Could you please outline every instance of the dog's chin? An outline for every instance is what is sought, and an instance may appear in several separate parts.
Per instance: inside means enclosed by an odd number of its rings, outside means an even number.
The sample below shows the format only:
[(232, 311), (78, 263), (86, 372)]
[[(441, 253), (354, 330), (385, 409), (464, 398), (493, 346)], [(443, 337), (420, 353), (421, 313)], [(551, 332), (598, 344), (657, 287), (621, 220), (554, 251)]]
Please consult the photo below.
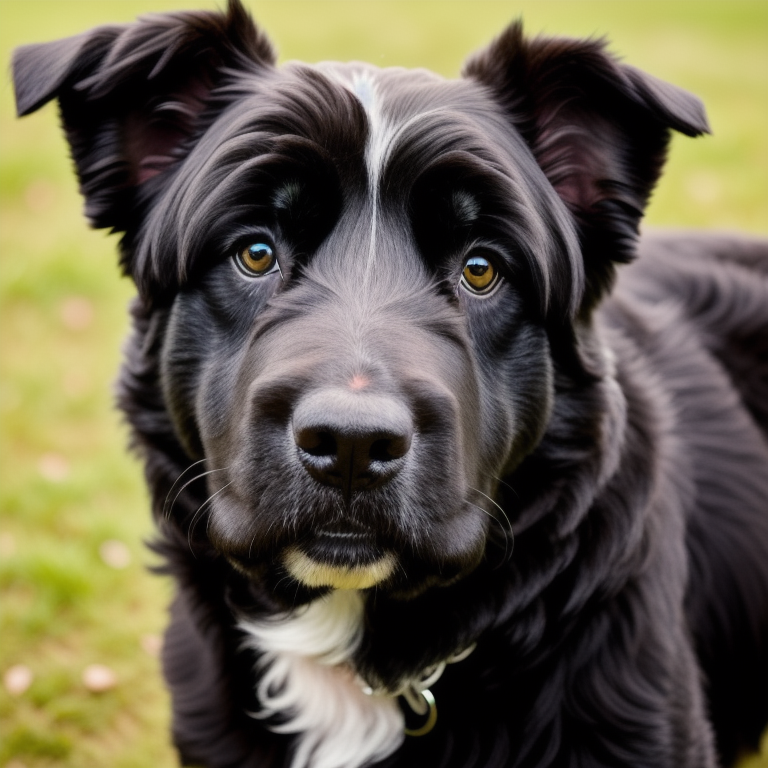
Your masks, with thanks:
[(298, 582), (310, 588), (355, 589), (366, 589), (383, 584), (389, 580), (395, 570), (397, 562), (393, 553), (386, 551), (371, 553), (366, 552), (364, 558), (356, 557), (344, 561), (335, 556), (329, 558), (314, 545), (309, 552), (300, 547), (291, 547), (285, 550), (282, 559), (285, 570)]
[(255, 580), (267, 583), (275, 599), (284, 599), (293, 605), (310, 600), (330, 590), (345, 589), (365, 590), (374, 588), (396, 599), (412, 599), (432, 587), (449, 585), (465, 576), (474, 569), (482, 557), (482, 548), (454, 563), (431, 564), (378, 540), (372, 535), (354, 530), (329, 530), (317, 531), (311, 536), (285, 545), (272, 557), (262, 559), (228, 554), (228, 560), (237, 570)]
[(312, 591), (334, 589), (366, 589), (382, 585), (390, 580), (397, 567), (397, 559), (391, 548), (377, 542), (372, 534), (361, 530), (328, 528), (314, 533), (311, 537), (303, 536), (297, 541), (283, 546), (276, 557), (268, 562), (229, 555), (229, 560), (235, 568), (253, 577), (260, 577), (273, 570), (282, 580), (286, 579)]
[(315, 532), (313, 536), (286, 547), (280, 555), (281, 565), (294, 580), (306, 587), (317, 589), (366, 589), (386, 583), (395, 571), (397, 559), (391, 550), (378, 541), (370, 530), (357, 527), (336, 525), (323, 528)]

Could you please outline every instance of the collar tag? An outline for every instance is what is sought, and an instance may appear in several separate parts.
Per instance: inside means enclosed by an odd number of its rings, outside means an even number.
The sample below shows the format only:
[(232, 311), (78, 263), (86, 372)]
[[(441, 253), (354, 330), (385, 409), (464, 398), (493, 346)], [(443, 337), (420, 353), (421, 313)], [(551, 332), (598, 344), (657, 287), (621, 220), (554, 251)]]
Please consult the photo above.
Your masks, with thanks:
[[(406, 703), (412, 712), (407, 712), (405, 706), (401, 705), (405, 719), (405, 726), (404, 731), (407, 736), (419, 737), (428, 734), (434, 727), (437, 721), (437, 709), (435, 699), (429, 689), (417, 690), (410, 686), (399, 696), (399, 701)], [(410, 722), (414, 720), (415, 714), (422, 724), (414, 723), (411, 728)]]
[[(461, 661), (468, 657), (476, 647), (476, 642), (465, 649), (444, 661), (424, 670), (419, 680), (410, 683), (400, 692), (399, 700), (409, 706), (411, 713), (401, 704), (406, 723), (404, 731), (407, 736), (423, 736), (432, 731), (437, 721), (437, 709), (434, 697), (429, 689), (442, 675), (447, 665)], [(421, 724), (410, 728), (409, 721), (413, 720), (413, 714), (422, 720)]]

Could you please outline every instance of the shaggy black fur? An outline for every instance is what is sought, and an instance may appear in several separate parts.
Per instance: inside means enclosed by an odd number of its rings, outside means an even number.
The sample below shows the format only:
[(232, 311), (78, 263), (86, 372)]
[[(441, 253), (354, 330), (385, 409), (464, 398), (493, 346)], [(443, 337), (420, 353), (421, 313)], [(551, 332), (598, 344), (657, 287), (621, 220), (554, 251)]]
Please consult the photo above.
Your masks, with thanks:
[[(297, 736), (274, 733), (248, 713), (257, 711), (255, 658), (235, 623), (307, 603), (326, 590), (296, 581), (284, 553), (294, 547), (331, 566), (366, 566), (394, 552), (398, 567), (368, 594), (356, 670), (369, 682), (389, 688), (478, 641), (477, 650), (432, 686), (440, 712), (434, 732), (411, 739), (378, 766), (711, 768), (732, 763), (741, 749), (755, 746), (768, 717), (768, 251), (764, 243), (724, 237), (663, 236), (637, 242), (638, 223), (664, 162), (670, 128), (692, 136), (708, 131), (703, 109), (694, 97), (615, 61), (598, 42), (524, 38), (518, 23), (468, 63), (463, 80), (448, 82), (426, 73), (342, 65), (275, 67), (273, 50), (236, 0), (225, 13), (170, 13), (18, 50), (13, 65), (20, 115), (57, 97), (91, 222), (123, 232), (120, 262), (139, 287), (119, 395), (145, 466), (160, 534), (157, 546), (179, 584), (163, 658), (173, 697), (175, 738), (185, 762), (213, 767), (288, 766)], [(233, 265), (233, 254), (259, 242), (276, 252), (280, 269), (249, 278)], [(501, 277), (489, 295), (475, 295), (461, 278), (472, 257), (484, 258)]]

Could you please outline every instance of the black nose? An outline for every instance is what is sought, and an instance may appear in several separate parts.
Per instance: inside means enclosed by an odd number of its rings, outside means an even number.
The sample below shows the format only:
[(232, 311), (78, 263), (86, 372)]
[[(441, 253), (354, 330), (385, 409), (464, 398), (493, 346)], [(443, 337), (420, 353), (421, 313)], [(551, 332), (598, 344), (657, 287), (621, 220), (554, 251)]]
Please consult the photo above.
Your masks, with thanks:
[(413, 429), (411, 414), (405, 405), (393, 397), (334, 389), (327, 389), (308, 395), (299, 402), (293, 414), (293, 433), (300, 461), (309, 473), (321, 483), (340, 488), (347, 499), (352, 490), (373, 488), (391, 479), (403, 466), (412, 441)]

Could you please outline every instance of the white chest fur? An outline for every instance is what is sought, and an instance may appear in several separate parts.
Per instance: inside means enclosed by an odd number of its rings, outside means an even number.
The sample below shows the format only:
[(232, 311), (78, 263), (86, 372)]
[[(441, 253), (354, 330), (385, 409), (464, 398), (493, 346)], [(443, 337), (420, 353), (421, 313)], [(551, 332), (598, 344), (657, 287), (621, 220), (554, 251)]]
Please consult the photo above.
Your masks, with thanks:
[(253, 715), (261, 718), (279, 714), (283, 722), (270, 728), (276, 732), (296, 734), (298, 738), (290, 768), (356, 768), (383, 758), (397, 749), (404, 739), (404, 719), (392, 696), (365, 693), (349, 663), (362, 637), (363, 599), (358, 590), (336, 590), (293, 614), (268, 620), (241, 622), (240, 627), (246, 634), (246, 644), (262, 654), (259, 670), (261, 676), (257, 692), (262, 709)]

